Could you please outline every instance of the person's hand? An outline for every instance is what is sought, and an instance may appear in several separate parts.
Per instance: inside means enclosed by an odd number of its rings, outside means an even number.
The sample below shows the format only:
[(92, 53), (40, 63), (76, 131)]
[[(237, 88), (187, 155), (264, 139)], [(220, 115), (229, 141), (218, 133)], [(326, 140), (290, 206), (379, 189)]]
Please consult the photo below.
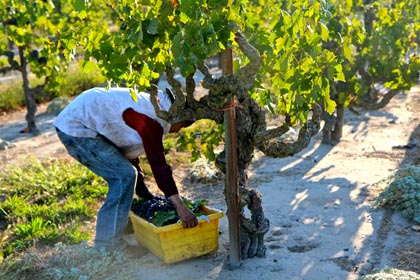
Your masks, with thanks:
[(181, 220), (184, 227), (185, 228), (190, 228), (195, 227), (198, 223), (198, 221), (196, 217), (192, 211), (187, 207), (179, 196), (180, 195), (174, 195), (170, 197), (169, 197), (174, 204), (176, 208), (177, 213)]

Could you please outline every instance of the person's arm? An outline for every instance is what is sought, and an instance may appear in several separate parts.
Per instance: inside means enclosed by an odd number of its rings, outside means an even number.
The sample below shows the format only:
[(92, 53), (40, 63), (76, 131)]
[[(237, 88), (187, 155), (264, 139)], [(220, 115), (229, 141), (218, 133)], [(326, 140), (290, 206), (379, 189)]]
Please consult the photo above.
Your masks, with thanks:
[(158, 122), (145, 115), (136, 112), (132, 109), (127, 109), (123, 114), (124, 120), (127, 124), (138, 132), (142, 140), (145, 153), (152, 170), (155, 179), (158, 186), (167, 198), (178, 193), (178, 191), (172, 175), (171, 167), (166, 162), (162, 140), (163, 138), (163, 130)]
[(163, 129), (158, 122), (145, 115), (136, 112), (132, 109), (127, 109), (123, 114), (124, 121), (131, 127), (137, 131), (142, 139), (144, 149), (155, 179), (160, 190), (162, 190), (166, 197), (170, 198), (176, 208), (177, 212), (183, 223), (184, 227), (194, 227), (198, 222), (196, 217), (183, 202), (179, 195), (174, 179), (173, 179), (171, 167), (166, 162), (162, 140), (163, 138)]

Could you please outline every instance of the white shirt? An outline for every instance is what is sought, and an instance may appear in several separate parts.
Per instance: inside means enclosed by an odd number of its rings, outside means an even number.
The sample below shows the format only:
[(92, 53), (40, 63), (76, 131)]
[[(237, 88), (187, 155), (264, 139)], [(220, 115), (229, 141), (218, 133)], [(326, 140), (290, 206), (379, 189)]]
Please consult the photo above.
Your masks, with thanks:
[[(123, 119), (122, 114), (126, 109), (131, 108), (137, 112), (146, 115), (155, 120), (162, 126), (165, 134), (169, 132), (171, 124), (157, 117), (153, 106), (150, 100), (150, 94), (143, 92), (137, 92), (137, 102), (133, 100), (129, 88), (111, 88), (108, 90), (104, 88), (93, 88), (82, 93), (73, 100), (57, 117), (54, 124), (59, 130), (68, 135), (76, 137), (89, 137), (93, 138), (98, 136), (98, 134), (105, 137), (117, 146), (125, 155), (129, 159), (135, 158), (143, 153), (142, 141), (138, 133), (133, 129), (127, 125)], [(168, 111), (171, 104), (168, 96), (161, 91), (158, 91), (159, 104), (162, 110)]]

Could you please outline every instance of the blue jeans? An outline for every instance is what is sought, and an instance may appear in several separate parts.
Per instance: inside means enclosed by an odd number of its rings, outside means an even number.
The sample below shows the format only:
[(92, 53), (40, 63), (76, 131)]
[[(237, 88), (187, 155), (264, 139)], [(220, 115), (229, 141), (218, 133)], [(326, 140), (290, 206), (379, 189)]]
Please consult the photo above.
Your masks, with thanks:
[(132, 201), (137, 178), (137, 172), (133, 165), (121, 154), (117, 148), (102, 137), (91, 138), (70, 136), (60, 131), (57, 131), (58, 137), (66, 148), (69, 154), (96, 174), (104, 178), (108, 184), (108, 191), (105, 202), (101, 207), (97, 215), (96, 234), (94, 241), (96, 247), (115, 247), (123, 244), (121, 235), (128, 221), (128, 217)]

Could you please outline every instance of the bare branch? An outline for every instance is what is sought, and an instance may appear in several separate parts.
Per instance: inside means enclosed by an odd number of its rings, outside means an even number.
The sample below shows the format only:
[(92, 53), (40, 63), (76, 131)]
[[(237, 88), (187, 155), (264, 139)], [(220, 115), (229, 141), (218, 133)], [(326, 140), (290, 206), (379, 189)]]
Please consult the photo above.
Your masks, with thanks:
[(169, 116), (168, 112), (165, 111), (160, 109), (160, 107), (158, 103), (158, 87), (155, 85), (151, 85), (151, 102), (153, 106), (157, 116), (158, 117), (160, 118), (168, 121), (170, 119)]
[(204, 75), (204, 79), (202, 81), (202, 86), (207, 89), (208, 89), (214, 85), (215, 81), (212, 76), (208, 68), (204, 63), (200, 63), (198, 66), (198, 70)]
[(261, 57), (257, 49), (253, 47), (242, 33), (238, 32), (237, 31), (235, 39), (239, 46), (242, 52), (249, 58), (250, 62), (246, 66), (242, 67), (238, 70), (236, 74), (239, 80), (244, 83), (243, 86), (247, 91), (254, 86), (255, 77), (258, 73), (261, 65)]
[(9, 64), (11, 66), (6, 66), (2, 68), (0, 68), (0, 73), (6, 73), (10, 71), (16, 70), (17, 71), (21, 71), (21, 68), (19, 64), (15, 59), (14, 61), (14, 53), (11, 51), (6, 51), (2, 53), (2, 54), (6, 56)]
[(175, 70), (171, 67), (167, 67), (166, 70), (167, 80), (168, 82), (171, 86), (174, 92), (175, 96), (175, 100), (171, 107), (169, 111), (169, 116), (173, 117), (180, 116), (182, 111), (185, 107), (186, 98), (183, 91), (182, 92), (182, 87), (181, 82), (180, 82), (174, 78), (175, 72)]
[(0, 68), (0, 74), (4, 74), (14, 70), (13, 68), (9, 66), (10, 67), (4, 67)]
[(281, 158), (293, 155), (299, 152), (307, 147), (312, 137), (318, 133), (320, 129), (320, 126), (322, 111), (319, 105), (313, 104), (312, 112), (313, 111), (311, 120), (304, 124), (299, 131), (298, 139), (292, 143), (285, 143), (280, 140), (275, 138), (264, 141), (257, 146), (265, 155), (276, 158)]
[(390, 101), (394, 96), (401, 92), (402, 91), (394, 90), (389, 90), (382, 98), (381, 100), (375, 103), (364, 103), (359, 106), (367, 110), (378, 110), (385, 107)]
[(272, 129), (267, 130), (263, 132), (258, 133), (254, 138), (256, 145), (258, 145), (264, 141), (266, 141), (273, 138), (279, 137), (289, 131), (290, 126), (287, 124), (283, 124), (282, 126)]
[(351, 105), (348, 107), (349, 111), (358, 116), (359, 116), (362, 114), (352, 106)]
[(182, 86), (181, 82), (180, 82), (174, 78), (175, 74), (175, 70), (171, 67), (167, 67), (165, 71), (166, 73), (168, 83), (170, 84), (172, 88), (175, 92), (176, 97), (183, 96)]

